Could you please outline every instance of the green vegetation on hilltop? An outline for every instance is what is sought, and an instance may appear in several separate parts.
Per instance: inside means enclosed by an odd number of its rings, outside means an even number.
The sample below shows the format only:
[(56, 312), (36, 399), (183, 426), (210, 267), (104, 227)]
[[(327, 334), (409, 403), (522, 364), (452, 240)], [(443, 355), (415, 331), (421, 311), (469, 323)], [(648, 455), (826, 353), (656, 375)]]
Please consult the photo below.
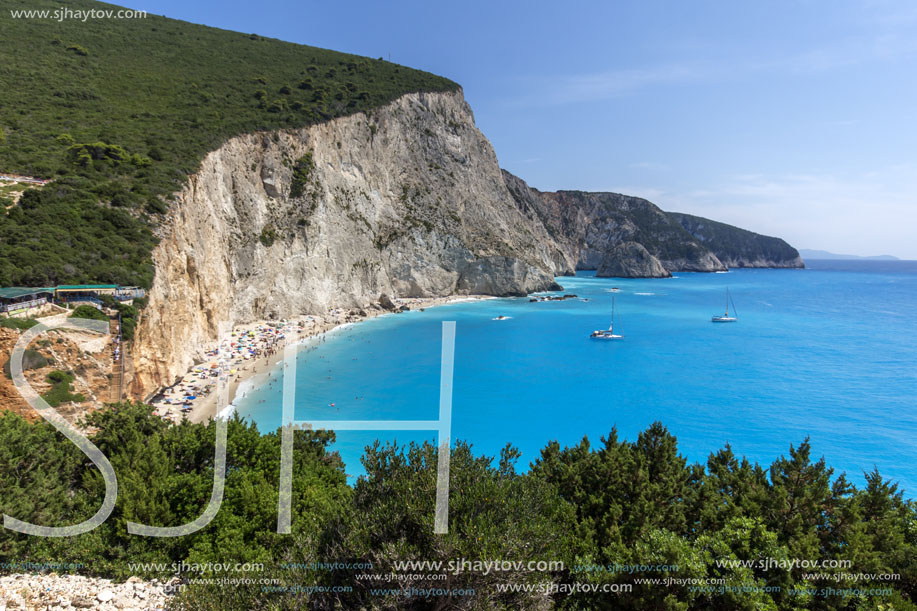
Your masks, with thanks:
[(10, 10), (119, 9), (90, 0), (33, 0), (7, 3), (0, 17), (0, 81), (0, 171), (55, 179), (51, 185), (26, 191), (19, 205), (0, 215), (0, 285), (46, 285), (62, 283), (108, 282), (149, 286), (152, 280), (150, 253), (156, 241), (151, 229), (166, 210), (168, 198), (198, 166), (203, 156), (236, 134), (299, 127), (378, 107), (408, 92), (453, 90), (459, 86), (445, 78), (382, 61), (148, 15), (146, 19), (67, 19), (11, 18)]
[[(653, 424), (634, 441), (619, 440), (614, 430), (595, 447), (586, 440), (567, 449), (551, 442), (526, 472), (517, 471), (518, 451), (507, 445), (498, 459), (479, 455), (461, 441), (452, 448), (448, 535), (433, 535), (438, 451), (430, 444), (368, 447), (363, 459), (366, 475), (349, 488), (340, 458), (328, 450), (333, 432), (295, 432), (291, 535), (276, 534), (281, 440), (277, 432), (264, 435), (238, 419), (229, 422), (226, 489), (222, 506), (211, 524), (190, 535), (170, 539), (127, 535), (126, 521), (172, 527), (197, 518), (207, 504), (213, 481), (214, 423), (169, 425), (142, 404), (121, 404), (89, 416), (93, 441), (113, 463), (120, 494), (113, 515), (91, 533), (63, 539), (24, 536), (0, 529), (0, 561), (82, 563), (83, 572), (125, 578), (133, 574), (170, 579), (173, 563), (264, 563), (263, 569), (251, 572), (185, 572), (183, 578), (252, 579), (250, 585), (191, 585), (175, 601), (189, 609), (428, 609), (605, 609), (642, 611), (773, 610), (913, 610), (917, 587), (917, 506), (876, 472), (865, 473), (865, 486), (858, 489), (821, 460), (813, 460), (807, 440), (765, 468), (736, 456), (728, 446), (693, 465), (678, 453), (676, 440), (661, 424)], [(101, 478), (82, 453), (44, 422), (31, 424), (15, 414), (0, 413), (0, 513), (43, 525), (74, 524), (94, 514), (105, 495)], [(492, 571), (447, 568), (450, 560), (520, 562)], [(401, 561), (442, 561), (443, 570), (397, 568)], [(568, 592), (540, 588), (576, 584), (608, 590)], [(462, 595), (425, 597), (423, 590), (461, 589)], [(318, 570), (310, 563), (354, 563), (353, 568)], [(831, 560), (845, 563), (821, 570), (800, 564)], [(263, 589), (261, 579), (277, 580), (275, 589)], [(563, 562), (533, 569), (526, 562)], [(161, 570), (136, 563), (164, 563)]]

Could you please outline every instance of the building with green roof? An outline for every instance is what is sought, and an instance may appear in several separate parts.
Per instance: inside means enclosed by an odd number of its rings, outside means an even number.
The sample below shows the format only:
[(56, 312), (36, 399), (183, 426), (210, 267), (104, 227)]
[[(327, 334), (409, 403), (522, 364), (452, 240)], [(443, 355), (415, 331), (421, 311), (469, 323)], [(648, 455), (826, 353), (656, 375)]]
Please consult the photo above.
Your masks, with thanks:
[(8, 287), (6, 288), (0, 288), (0, 312), (9, 312), (43, 305), (53, 299), (55, 287)]
[(137, 287), (124, 287), (113, 284), (87, 284), (85, 285), (61, 285), (54, 287), (12, 287), (0, 288), (0, 312), (10, 312), (40, 306), (50, 302), (65, 303), (83, 301), (98, 303), (101, 296), (108, 295), (120, 301), (143, 297), (146, 291)]

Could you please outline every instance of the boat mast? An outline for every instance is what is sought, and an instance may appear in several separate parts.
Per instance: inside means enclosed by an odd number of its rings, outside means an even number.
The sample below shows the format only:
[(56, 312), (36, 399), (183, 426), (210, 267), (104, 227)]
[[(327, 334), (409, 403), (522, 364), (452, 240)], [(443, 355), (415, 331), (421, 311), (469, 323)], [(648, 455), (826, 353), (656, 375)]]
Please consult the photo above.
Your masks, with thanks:
[(728, 317), (729, 313), (729, 290), (727, 285), (726, 294), (726, 305), (725, 316)]
[(615, 298), (613, 294), (613, 302), (611, 322), (609, 329), (609, 331), (613, 333), (614, 316), (615, 304)]

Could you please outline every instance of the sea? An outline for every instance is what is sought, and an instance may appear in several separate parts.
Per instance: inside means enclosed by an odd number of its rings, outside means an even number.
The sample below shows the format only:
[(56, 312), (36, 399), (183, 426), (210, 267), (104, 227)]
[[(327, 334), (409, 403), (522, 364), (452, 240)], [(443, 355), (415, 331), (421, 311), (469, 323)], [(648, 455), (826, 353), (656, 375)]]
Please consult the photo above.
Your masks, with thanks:
[[(453, 304), (373, 318), (301, 344), (297, 358), (295, 420), (436, 420), (439, 416), (442, 322), (455, 321), (452, 421), (453, 438), (468, 441), (476, 453), (495, 457), (507, 443), (523, 453), (517, 467), (524, 471), (550, 440), (572, 446), (587, 437), (595, 447), (615, 427), (619, 438), (635, 441), (639, 433), (658, 420), (677, 438), (679, 451), (690, 462), (701, 462), (728, 443), (736, 454), (766, 466), (808, 438), (814, 454), (860, 487), (873, 468), (902, 487), (908, 499), (917, 495), (917, 261), (810, 261), (805, 269), (738, 269), (723, 273), (677, 273), (670, 279), (597, 278), (590, 271), (556, 279), (574, 299), (534, 302), (527, 298), (503, 298)], [(367, 444), (435, 440), (435, 433), (423, 431), (339, 431), (332, 449), (341, 455), (350, 479), (366, 474), (360, 460)], [(281, 424), (281, 366), (276, 364), (273, 377), (235, 401), (236, 412), (265, 431), (275, 431)], [(614, 299), (614, 329), (623, 339), (610, 341), (590, 340), (591, 331), (609, 327)], [(711, 316), (725, 313), (727, 287), (738, 322), (711, 323)]]

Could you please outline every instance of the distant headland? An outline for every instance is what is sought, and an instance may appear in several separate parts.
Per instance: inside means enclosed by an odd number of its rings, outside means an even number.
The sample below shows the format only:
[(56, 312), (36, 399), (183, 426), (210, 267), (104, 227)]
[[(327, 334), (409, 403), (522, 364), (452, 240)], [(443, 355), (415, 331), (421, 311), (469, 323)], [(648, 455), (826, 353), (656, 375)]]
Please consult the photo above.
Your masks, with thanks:
[(799, 249), (799, 254), (803, 260), (878, 260), (889, 261), (900, 260), (899, 258), (891, 255), (861, 256), (860, 255), (838, 254), (823, 250), (809, 249)]

